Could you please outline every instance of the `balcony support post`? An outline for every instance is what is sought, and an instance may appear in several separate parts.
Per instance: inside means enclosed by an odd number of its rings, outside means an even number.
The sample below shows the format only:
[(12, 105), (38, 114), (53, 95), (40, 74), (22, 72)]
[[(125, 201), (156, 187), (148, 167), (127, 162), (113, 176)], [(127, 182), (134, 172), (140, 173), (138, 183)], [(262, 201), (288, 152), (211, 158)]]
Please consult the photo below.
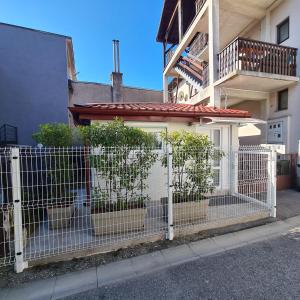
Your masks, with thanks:
[(163, 99), (164, 103), (167, 103), (169, 99), (168, 83), (168, 77), (167, 75), (163, 75)]
[(219, 34), (219, 11), (220, 9), (219, 4), (219, 0), (208, 0), (209, 22), (209, 41), (208, 45), (209, 49), (209, 84), (211, 89), (210, 98), (210, 105), (218, 107), (220, 106), (220, 94), (219, 89), (214, 87), (214, 83), (218, 80), (218, 56), (220, 48), (219, 43), (220, 43)]
[(183, 17), (182, 4), (182, 0), (178, 0), (178, 26), (179, 40), (179, 44), (182, 40), (183, 34)]

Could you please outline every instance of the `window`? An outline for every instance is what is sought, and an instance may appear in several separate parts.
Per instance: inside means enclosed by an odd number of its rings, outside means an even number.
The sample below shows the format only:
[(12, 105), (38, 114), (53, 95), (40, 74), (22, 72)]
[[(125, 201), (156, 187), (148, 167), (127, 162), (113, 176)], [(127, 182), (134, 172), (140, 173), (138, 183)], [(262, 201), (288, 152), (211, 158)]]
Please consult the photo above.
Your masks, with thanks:
[(288, 18), (282, 22), (278, 25), (277, 26), (277, 43), (280, 44), (287, 40), (289, 37), (289, 18)]
[(288, 109), (288, 89), (281, 91), (278, 93), (278, 111), (284, 110)]

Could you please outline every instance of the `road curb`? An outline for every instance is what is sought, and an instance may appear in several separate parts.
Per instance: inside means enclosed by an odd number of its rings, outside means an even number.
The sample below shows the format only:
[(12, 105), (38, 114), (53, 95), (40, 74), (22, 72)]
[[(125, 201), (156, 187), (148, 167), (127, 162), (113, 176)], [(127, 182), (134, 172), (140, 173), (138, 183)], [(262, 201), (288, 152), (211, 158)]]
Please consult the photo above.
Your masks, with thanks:
[(11, 299), (16, 300), (20, 299), (24, 300), (28, 299), (32, 300), (37, 299), (57, 299), (75, 294), (123, 280), (150, 273), (163, 269), (190, 261), (220, 253), (262, 241), (272, 239), (287, 234), (297, 227), (300, 227), (300, 215), (283, 221), (279, 221), (269, 224), (219, 236), (170, 248), (136, 257), (81, 271), (67, 274), (44, 280), (31, 282), (16, 288), (0, 290), (0, 299), (10, 300)]

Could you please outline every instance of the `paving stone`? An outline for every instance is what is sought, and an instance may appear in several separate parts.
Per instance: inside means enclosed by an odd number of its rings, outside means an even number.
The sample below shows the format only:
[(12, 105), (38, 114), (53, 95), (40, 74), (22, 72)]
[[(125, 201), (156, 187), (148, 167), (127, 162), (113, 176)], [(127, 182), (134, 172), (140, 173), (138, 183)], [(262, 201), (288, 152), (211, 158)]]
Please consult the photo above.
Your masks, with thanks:
[(10, 289), (9, 290), (7, 297), (6, 295), (6, 300), (34, 300), (36, 299), (41, 300), (48, 299), (50, 300), (53, 294), (55, 285), (56, 278), (53, 278), (45, 280), (32, 282), (33, 283), (26, 284), (18, 288)]
[(54, 290), (54, 294), (53, 299), (56, 299), (74, 294), (74, 293), (78, 293), (97, 288), (97, 272), (96, 267), (85, 270), (64, 275), (57, 277)]

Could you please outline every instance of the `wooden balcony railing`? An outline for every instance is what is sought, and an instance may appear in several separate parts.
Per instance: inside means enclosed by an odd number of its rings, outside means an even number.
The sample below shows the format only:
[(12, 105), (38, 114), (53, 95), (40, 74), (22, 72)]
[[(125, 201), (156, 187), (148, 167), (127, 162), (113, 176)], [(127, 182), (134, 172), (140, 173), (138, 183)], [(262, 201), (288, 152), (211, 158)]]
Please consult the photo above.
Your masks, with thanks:
[(196, 15), (198, 14), (206, 2), (208, 0), (197, 0), (195, 1), (196, 11)]
[(200, 56), (199, 55), (202, 51), (208, 44), (208, 34), (200, 32), (200, 33), (197, 34), (194, 40), (190, 46), (189, 49), (189, 53), (194, 56), (196, 57)]
[(297, 49), (289, 47), (258, 41), (242, 38), (237, 38), (222, 51), (219, 55), (219, 78), (221, 78), (236, 70), (245, 71), (261, 72), (289, 76), (296, 76), (296, 65)]
[(164, 56), (164, 67), (166, 67), (169, 63), (174, 55), (177, 47), (177, 45), (173, 44), (175, 45), (172, 45), (169, 49), (165, 51)]

